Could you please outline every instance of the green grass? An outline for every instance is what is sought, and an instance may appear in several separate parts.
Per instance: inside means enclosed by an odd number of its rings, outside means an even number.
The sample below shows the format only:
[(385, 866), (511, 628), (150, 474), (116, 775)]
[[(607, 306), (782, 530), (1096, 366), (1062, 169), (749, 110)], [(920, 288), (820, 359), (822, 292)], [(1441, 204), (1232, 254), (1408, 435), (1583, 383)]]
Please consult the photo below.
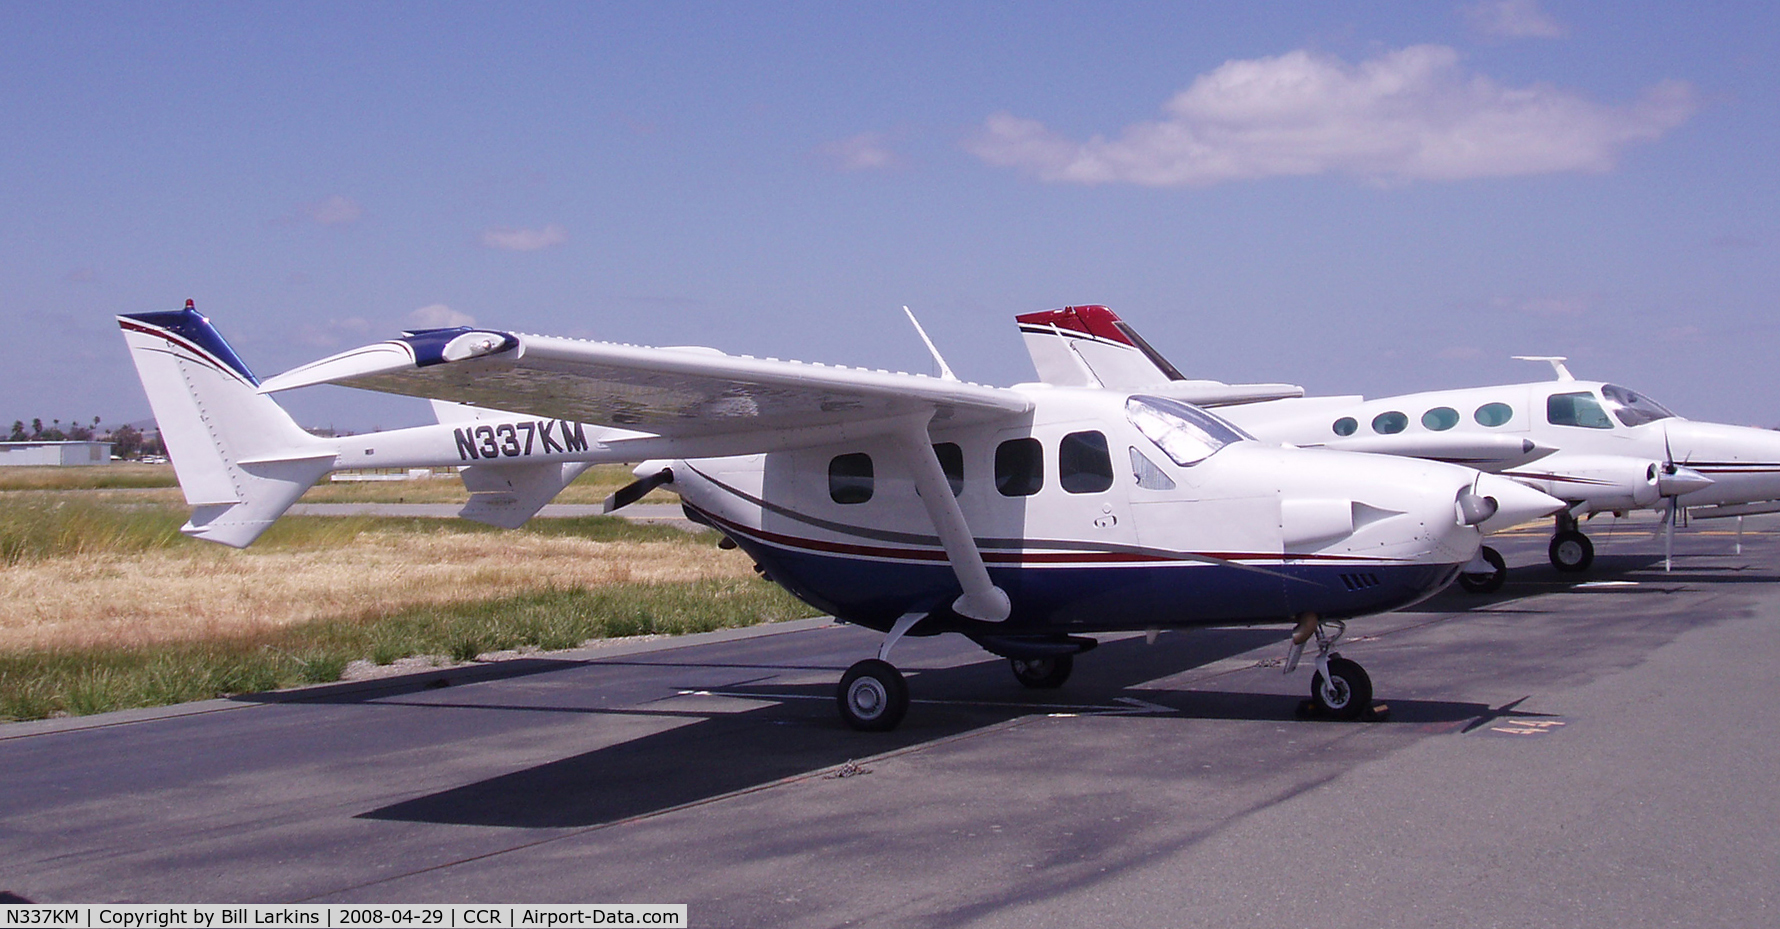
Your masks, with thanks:
[(548, 650), (570, 648), (594, 638), (648, 634), (683, 634), (810, 616), (813, 612), (771, 583), (752, 579), (663, 584), (623, 584), (593, 589), (545, 590), (484, 601), (408, 609), (386, 615), (320, 620), (239, 639), (123, 648), (96, 648), (30, 652), (0, 656), (0, 720), (38, 719), (60, 714), (78, 715), (152, 706), (337, 680), (350, 660), (365, 659), (386, 663), (409, 656), (440, 655), (465, 661), (485, 652), (530, 647)]
[[(133, 553), (184, 546), (209, 546), (213, 544), (189, 540), (178, 531), (189, 513), (184, 507), (149, 504), (117, 504), (85, 498), (43, 493), (16, 493), (0, 497), (0, 565), (8, 566), (51, 558), (100, 553)], [(619, 517), (603, 516), (533, 520), (520, 530), (505, 530), (466, 520), (407, 517), (342, 517), (286, 516), (275, 523), (254, 545), (255, 550), (311, 550), (339, 546), (367, 532), (444, 533), (495, 533), (515, 531), (551, 536), (570, 536), (599, 541), (697, 541), (697, 537), (670, 526), (634, 524)]]
[(114, 462), (109, 464), (73, 467), (32, 466), (26, 467), (0, 467), (0, 491), (168, 488), (179, 486), (171, 464), (158, 465)]
[(185, 519), (183, 512), (156, 505), (119, 506), (82, 498), (59, 499), (50, 494), (14, 494), (0, 499), (0, 564), (11, 567), (20, 563), (58, 557), (105, 552), (129, 553), (159, 549), (186, 542), (179, 530)]

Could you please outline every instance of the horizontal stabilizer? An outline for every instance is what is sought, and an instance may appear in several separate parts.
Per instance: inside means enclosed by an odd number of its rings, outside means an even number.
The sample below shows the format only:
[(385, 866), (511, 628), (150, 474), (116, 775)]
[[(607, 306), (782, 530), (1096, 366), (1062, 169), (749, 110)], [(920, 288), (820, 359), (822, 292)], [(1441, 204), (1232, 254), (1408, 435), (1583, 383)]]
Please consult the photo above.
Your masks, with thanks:
[(328, 453), (317, 458), (237, 463), (237, 472), (242, 478), (244, 501), (235, 503), (200, 505), (194, 508), (187, 523), (180, 529), (185, 535), (238, 548), (245, 547), (256, 539), (318, 480), (332, 470), (335, 455)]
[(511, 465), (473, 465), (462, 468), (461, 477), (472, 496), (458, 515), (464, 518), (507, 529), (519, 528), (591, 465), (587, 461)]

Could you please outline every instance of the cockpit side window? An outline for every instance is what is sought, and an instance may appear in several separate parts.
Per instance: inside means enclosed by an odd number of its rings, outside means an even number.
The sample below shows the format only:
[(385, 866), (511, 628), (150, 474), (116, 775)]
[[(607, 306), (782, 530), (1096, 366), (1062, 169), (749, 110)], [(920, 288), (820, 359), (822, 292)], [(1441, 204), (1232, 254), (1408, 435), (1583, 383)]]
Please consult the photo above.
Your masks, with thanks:
[(1653, 400), (1617, 385), (1607, 384), (1602, 386), (1602, 394), (1607, 406), (1621, 423), (1628, 427), (1640, 425), (1676, 416), (1672, 412)]
[(1128, 418), (1135, 427), (1179, 466), (1190, 466), (1206, 459), (1226, 445), (1253, 438), (1230, 423), (1191, 405), (1165, 398), (1139, 395), (1128, 398), (1126, 405)]
[(1597, 429), (1611, 429), (1613, 424), (1591, 392), (1576, 392), (1549, 395), (1547, 403), (1547, 417), (1550, 424)]

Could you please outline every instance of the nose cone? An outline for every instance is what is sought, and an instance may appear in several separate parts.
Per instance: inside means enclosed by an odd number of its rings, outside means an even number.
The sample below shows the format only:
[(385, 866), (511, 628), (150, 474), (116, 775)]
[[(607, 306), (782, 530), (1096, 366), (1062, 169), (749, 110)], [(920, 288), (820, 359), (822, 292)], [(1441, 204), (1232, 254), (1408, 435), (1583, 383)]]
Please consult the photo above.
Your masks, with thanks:
[(1479, 496), (1495, 499), (1495, 513), (1476, 525), (1485, 534), (1500, 531), (1525, 522), (1555, 513), (1567, 505), (1563, 501), (1508, 478), (1493, 474), (1484, 473), (1480, 475), (1472, 492)]
[(1676, 465), (1659, 473), (1658, 486), (1661, 495), (1666, 497), (1682, 495), (1705, 489), (1715, 483), (1713, 479), (1691, 468)]

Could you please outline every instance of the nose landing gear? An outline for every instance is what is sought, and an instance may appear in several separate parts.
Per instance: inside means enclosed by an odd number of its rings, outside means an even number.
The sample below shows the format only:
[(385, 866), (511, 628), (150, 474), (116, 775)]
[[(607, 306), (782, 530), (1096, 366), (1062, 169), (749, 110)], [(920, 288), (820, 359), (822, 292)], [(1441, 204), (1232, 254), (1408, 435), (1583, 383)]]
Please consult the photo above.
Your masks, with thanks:
[[(1372, 684), (1368, 675), (1359, 664), (1332, 651), (1333, 646), (1345, 632), (1345, 623), (1339, 620), (1323, 621), (1313, 613), (1300, 614), (1283, 672), (1290, 674), (1297, 667), (1304, 647), (1313, 636), (1317, 640), (1318, 648), (1315, 664), (1317, 669), (1311, 684), (1311, 708), (1319, 715), (1342, 720), (1356, 720), (1372, 712)], [(1332, 634), (1324, 631), (1325, 626), (1334, 628)]]

